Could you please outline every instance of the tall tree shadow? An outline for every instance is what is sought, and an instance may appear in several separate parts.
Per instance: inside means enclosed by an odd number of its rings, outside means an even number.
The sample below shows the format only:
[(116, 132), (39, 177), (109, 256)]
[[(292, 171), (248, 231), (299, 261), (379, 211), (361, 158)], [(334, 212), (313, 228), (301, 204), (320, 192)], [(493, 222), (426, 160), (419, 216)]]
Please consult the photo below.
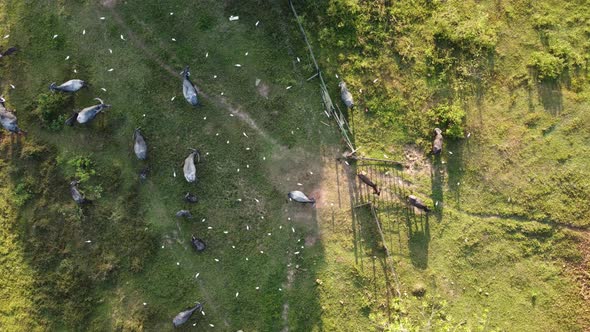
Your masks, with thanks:
[(544, 109), (546, 111), (553, 115), (559, 115), (563, 108), (563, 98), (562, 89), (560, 81), (556, 80), (542, 80), (537, 83), (538, 98)]
[(424, 213), (415, 214), (415, 209), (412, 207), (407, 209), (406, 220), (406, 225), (408, 232), (408, 242), (411, 262), (416, 267), (420, 269), (425, 269), (428, 267), (428, 263), (430, 235), (429, 223), (428, 218), (428, 214)]
[(433, 165), (431, 172), (431, 197), (433, 201), (434, 210), (433, 214), (439, 223), (442, 219), (444, 204), (444, 195), (443, 188), (445, 175), (444, 172), (444, 168), (441, 160), (441, 156), (434, 156)]
[(446, 151), (450, 152), (448, 155), (447, 162), (448, 184), (450, 192), (456, 203), (457, 208), (461, 209), (461, 184), (464, 173), (463, 156), (465, 145), (465, 141), (452, 140), (448, 140), (446, 144)]

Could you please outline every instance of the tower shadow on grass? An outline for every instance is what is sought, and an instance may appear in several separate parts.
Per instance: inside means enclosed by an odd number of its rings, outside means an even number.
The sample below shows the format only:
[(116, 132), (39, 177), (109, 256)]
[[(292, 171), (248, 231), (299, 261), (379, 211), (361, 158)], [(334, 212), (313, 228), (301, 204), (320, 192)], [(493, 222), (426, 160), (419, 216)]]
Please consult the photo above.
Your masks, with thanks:
[(428, 267), (430, 232), (428, 214), (424, 213), (415, 213), (414, 208), (408, 208), (406, 216), (406, 225), (408, 232), (408, 243), (411, 262), (416, 268), (425, 269)]

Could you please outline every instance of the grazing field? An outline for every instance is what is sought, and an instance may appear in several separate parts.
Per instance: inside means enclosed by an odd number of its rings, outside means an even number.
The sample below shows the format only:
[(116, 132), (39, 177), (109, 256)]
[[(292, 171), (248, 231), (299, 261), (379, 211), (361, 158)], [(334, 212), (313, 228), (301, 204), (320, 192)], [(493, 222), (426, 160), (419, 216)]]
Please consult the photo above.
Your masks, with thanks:
[[(588, 9), (583, 2), (531, 1), (457, 1), (361, 2), (344, 0), (294, 1), (336, 102), (339, 78), (345, 79), (358, 104), (348, 113), (359, 155), (399, 161), (404, 165), (375, 176), (383, 192), (376, 205), (384, 240), (367, 206), (355, 208), (357, 164), (338, 162), (344, 147), (333, 122), (325, 116), (317, 80), (306, 81), (316, 73), (287, 1), (138, 1), (34, 1), (0, 0), (0, 49), (16, 45), (20, 51), (0, 60), (0, 91), (28, 134), (16, 137), (4, 132), (0, 146), (0, 330), (5, 331), (162, 331), (173, 330), (172, 317), (199, 300), (205, 313), (196, 315), (180, 330), (259, 331), (363, 331), (432, 330), (581, 331), (589, 328), (589, 243), (588, 121)], [(96, 96), (112, 106), (88, 125), (64, 126), (72, 111), (96, 104)], [(180, 71), (188, 64), (201, 104), (193, 108), (183, 98)], [(185, 182), (181, 164), (193, 147), (201, 151), (196, 184)], [(86, 80), (91, 85), (75, 94), (50, 93), (48, 86), (74, 78)], [(136, 160), (132, 146), (134, 128), (141, 128), (149, 147), (147, 161)], [(445, 142), (441, 158), (427, 155), (436, 125), (444, 130)], [(315, 207), (286, 201), (289, 190), (301, 190), (318, 199)], [(434, 210), (428, 215), (406, 207), (404, 194), (415, 194)], [(68, 185), (73, 178), (92, 203), (78, 206), (71, 198)], [(193, 234), (206, 241), (207, 249), (197, 254), (189, 242)], [(199, 196), (196, 205), (183, 201), (189, 191)], [(180, 209), (189, 209), (193, 219), (174, 217)], [(147, 167), (148, 179), (142, 183), (138, 174)]]

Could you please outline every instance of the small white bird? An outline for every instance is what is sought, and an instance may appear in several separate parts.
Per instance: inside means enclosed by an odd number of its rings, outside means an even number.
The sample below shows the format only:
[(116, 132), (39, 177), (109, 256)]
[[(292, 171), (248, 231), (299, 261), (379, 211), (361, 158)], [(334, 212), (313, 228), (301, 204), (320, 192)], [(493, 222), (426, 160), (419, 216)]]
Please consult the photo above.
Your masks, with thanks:
[(85, 28), (82, 33), (84, 36), (86, 32)]
[(100, 20), (105, 20), (107, 18), (103, 17), (100, 17)]
[(121, 40), (125, 40), (124, 41), (126, 40), (122, 34), (120, 36)]
[(243, 65), (239, 64), (236, 64), (233, 66), (237, 67), (241, 67)]
[(175, 42), (177, 40), (175, 38), (171, 38), (171, 40)]
[(255, 24), (255, 26), (258, 26), (260, 21), (257, 21)]
[(56, 39), (58, 36), (58, 34), (55, 34), (53, 37), (53, 39)]
[(115, 69), (111, 68), (107, 70), (109, 71), (107, 72), (111, 72)]
[(288, 90), (292, 88), (292, 86), (287, 86), (286, 89)]
[(235, 298), (236, 296), (236, 299), (239, 295), (239, 292), (236, 292)]
[(245, 137), (248, 137), (246, 133), (244, 131), (243, 134)]
[(214, 260), (217, 262), (219, 262), (219, 259), (215, 258)]
[(113, 53), (112, 49), (109, 48), (110, 55), (111, 54)]
[(169, 100), (174, 101), (175, 97), (174, 95), (173, 97)]
[(67, 60), (65, 61), (69, 60), (70, 56), (68, 56), (70, 55), (66, 56), (65, 60)]
[(13, 89), (17, 88), (12, 84), (10, 84), (10, 87)]
[(173, 171), (173, 177), (176, 178), (176, 173), (177, 172)]
[(205, 56), (207, 59), (209, 55), (208, 51)]
[(6, 39), (10, 37), (10, 35), (8, 34), (4, 36), (3, 39)]
[(229, 18), (229, 21), (235, 21), (239, 20), (239, 16), (234, 16), (232, 14)]
[(105, 92), (108, 91), (104, 88), (99, 88), (103, 91)]
[(89, 240), (86, 240), (85, 243), (90, 243), (93, 241)]

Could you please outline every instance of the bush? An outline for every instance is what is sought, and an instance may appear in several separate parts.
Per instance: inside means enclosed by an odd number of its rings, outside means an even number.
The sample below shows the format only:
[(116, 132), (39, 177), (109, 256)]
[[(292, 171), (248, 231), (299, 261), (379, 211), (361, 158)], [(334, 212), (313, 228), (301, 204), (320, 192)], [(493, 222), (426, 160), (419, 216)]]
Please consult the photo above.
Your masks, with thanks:
[(429, 112), (431, 116), (435, 119), (434, 125), (442, 129), (446, 137), (453, 138), (462, 138), (464, 135), (463, 127), (466, 114), (462, 107), (453, 104), (451, 105), (440, 105), (434, 108)]
[(31, 184), (27, 182), (20, 182), (15, 186), (14, 193), (12, 199), (15, 205), (19, 207), (22, 206), (32, 197)]
[(543, 52), (533, 52), (529, 62), (529, 66), (533, 68), (536, 72), (537, 76), (539, 80), (557, 80), (562, 73), (564, 69), (564, 60), (551, 54)]
[(46, 93), (40, 95), (37, 100), (35, 109), (33, 110), (33, 114), (39, 119), (43, 128), (49, 129), (55, 131), (60, 130), (69, 114), (64, 114), (64, 110), (71, 109), (72, 99), (71, 95), (59, 93)]
[(78, 181), (82, 183), (88, 181), (92, 175), (96, 175), (95, 166), (93, 162), (92, 162), (90, 158), (83, 156), (78, 156), (67, 161), (67, 165), (71, 167), (75, 168), (75, 176)]

